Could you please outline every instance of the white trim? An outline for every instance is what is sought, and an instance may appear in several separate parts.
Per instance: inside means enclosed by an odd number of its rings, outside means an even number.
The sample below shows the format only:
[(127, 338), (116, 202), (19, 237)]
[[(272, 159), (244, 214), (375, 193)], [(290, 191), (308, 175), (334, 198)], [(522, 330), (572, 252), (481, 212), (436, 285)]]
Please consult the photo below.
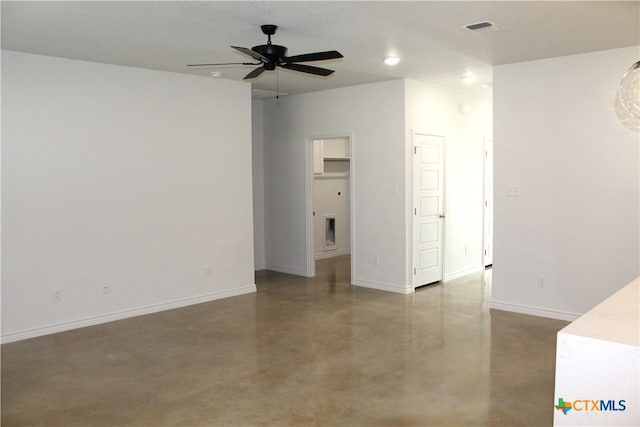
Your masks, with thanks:
[(51, 334), (100, 324), (168, 310), (212, 301), (225, 298), (256, 292), (256, 284), (218, 292), (211, 293), (197, 297), (187, 298), (171, 302), (152, 305), (135, 309), (127, 310), (100, 316), (43, 327), (10, 334), (3, 335), (1, 340), (3, 344)]
[(287, 267), (279, 266), (270, 264), (266, 264), (265, 269), (268, 270), (282, 273), (289, 274), (306, 277), (314, 277), (308, 275), (306, 270), (294, 269)]
[(266, 263), (261, 263), (259, 264), (255, 264), (254, 267), (254, 271), (266, 270)]
[(456, 279), (472, 274), (480, 272), (485, 269), (482, 265), (478, 265), (476, 266), (475, 266), (460, 270), (451, 273), (445, 274), (444, 279), (444, 281), (448, 281)]
[(314, 241), (313, 237), (314, 233), (313, 208), (313, 185), (315, 173), (314, 172), (314, 149), (313, 147), (314, 141), (321, 138), (306, 137), (305, 140), (305, 211), (306, 245), (306, 270), (303, 274), (295, 273), (291, 273), (302, 275), (308, 277), (315, 277)]
[(355, 253), (356, 249), (356, 216), (355, 201), (357, 195), (355, 191), (356, 164), (354, 155), (355, 151), (355, 136), (353, 132), (349, 134), (349, 148), (350, 162), (349, 169), (350, 201), (350, 251), (351, 257), (350, 259), (352, 284), (356, 274), (356, 258)]
[[(483, 193), (482, 210), (483, 214), (482, 239), (482, 264), (486, 266), (493, 264), (493, 229), (494, 227), (493, 218), (494, 196), (493, 187), (493, 138), (483, 137)], [(490, 210), (491, 214), (490, 225), (490, 236), (487, 236), (487, 210)], [(487, 250), (487, 240), (491, 243), (490, 254), (485, 256), (485, 250)], [(491, 156), (491, 161), (489, 163), (492, 168), (489, 172), (487, 166), (489, 153)], [(491, 198), (489, 207), (484, 204), (489, 203), (486, 195), (490, 195)], [(487, 182), (489, 176), (491, 183), (491, 188), (487, 188)]]
[(324, 252), (319, 253), (315, 254), (315, 260), (331, 258), (344, 255), (349, 255), (351, 251), (347, 248), (348, 249), (335, 250)]
[(582, 314), (546, 309), (542, 308), (496, 301), (491, 301), (488, 308), (493, 309), (530, 315), (568, 321), (574, 321), (579, 318)]
[(353, 280), (352, 285), (356, 286), (381, 290), (389, 292), (405, 294), (409, 294), (414, 292), (414, 288), (407, 288), (385, 283), (373, 281), (369, 281)]

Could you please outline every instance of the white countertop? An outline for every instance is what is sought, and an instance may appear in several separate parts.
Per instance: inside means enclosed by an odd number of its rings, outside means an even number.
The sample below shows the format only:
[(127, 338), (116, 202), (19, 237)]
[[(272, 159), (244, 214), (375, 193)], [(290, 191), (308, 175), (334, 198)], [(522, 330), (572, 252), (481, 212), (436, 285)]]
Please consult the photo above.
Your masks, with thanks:
[(640, 346), (640, 277), (615, 293), (604, 301), (560, 331), (562, 333), (577, 335), (601, 340), (636, 346)]

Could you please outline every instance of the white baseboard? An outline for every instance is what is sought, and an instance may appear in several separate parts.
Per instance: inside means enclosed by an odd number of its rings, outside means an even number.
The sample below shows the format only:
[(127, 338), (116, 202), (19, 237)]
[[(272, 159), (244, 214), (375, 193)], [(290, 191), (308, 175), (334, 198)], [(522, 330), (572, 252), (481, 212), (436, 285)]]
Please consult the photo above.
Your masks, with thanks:
[(348, 249), (337, 250), (333, 251), (323, 252), (315, 254), (315, 258), (316, 260), (329, 258), (350, 254), (350, 249), (346, 248)]
[(266, 270), (266, 263), (261, 263), (259, 264), (255, 264), (254, 267), (254, 271)]
[(69, 322), (13, 333), (2, 335), (1, 340), (2, 344), (55, 333), (86, 327), (109, 322), (158, 312), (187, 306), (211, 301), (256, 292), (256, 286), (253, 284), (248, 286), (217, 292), (211, 293), (197, 297), (187, 298), (175, 301), (133, 309), (85, 319)]
[(488, 308), (493, 309), (518, 313), (568, 321), (573, 321), (580, 317), (581, 314), (547, 309), (503, 302), (501, 301), (491, 301)]
[(485, 268), (481, 265), (476, 265), (478, 266), (475, 266), (460, 270), (451, 273), (445, 274), (444, 279), (444, 281), (448, 281), (452, 280), (471, 274), (477, 273), (483, 270)]
[(271, 264), (266, 264), (265, 269), (267, 270), (279, 272), (289, 274), (300, 276), (308, 277), (306, 270), (293, 269), (291, 268), (273, 265)]
[(381, 290), (389, 292), (405, 294), (409, 294), (414, 292), (414, 288), (410, 288), (400, 287), (395, 285), (379, 282), (371, 281), (353, 280), (351, 285), (357, 286), (375, 289)]

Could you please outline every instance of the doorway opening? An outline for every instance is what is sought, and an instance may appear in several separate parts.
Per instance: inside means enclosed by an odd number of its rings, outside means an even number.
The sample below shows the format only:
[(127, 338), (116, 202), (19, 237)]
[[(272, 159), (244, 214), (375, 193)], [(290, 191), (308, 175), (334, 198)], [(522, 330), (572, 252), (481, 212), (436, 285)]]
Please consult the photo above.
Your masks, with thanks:
[(342, 263), (349, 262), (353, 272), (353, 263), (351, 259), (353, 243), (353, 228), (352, 208), (353, 204), (352, 179), (353, 168), (352, 149), (352, 138), (348, 136), (333, 136), (307, 138), (308, 167), (307, 184), (307, 276), (312, 277), (316, 275), (316, 261), (329, 265), (334, 261)]

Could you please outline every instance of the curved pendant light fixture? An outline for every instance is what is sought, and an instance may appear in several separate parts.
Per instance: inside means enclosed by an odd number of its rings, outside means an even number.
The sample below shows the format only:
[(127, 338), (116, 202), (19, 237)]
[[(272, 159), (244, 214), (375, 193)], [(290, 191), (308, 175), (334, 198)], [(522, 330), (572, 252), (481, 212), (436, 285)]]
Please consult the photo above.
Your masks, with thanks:
[(640, 119), (640, 60), (630, 67), (624, 75), (620, 82), (618, 94), (620, 102), (626, 111), (634, 117)]

